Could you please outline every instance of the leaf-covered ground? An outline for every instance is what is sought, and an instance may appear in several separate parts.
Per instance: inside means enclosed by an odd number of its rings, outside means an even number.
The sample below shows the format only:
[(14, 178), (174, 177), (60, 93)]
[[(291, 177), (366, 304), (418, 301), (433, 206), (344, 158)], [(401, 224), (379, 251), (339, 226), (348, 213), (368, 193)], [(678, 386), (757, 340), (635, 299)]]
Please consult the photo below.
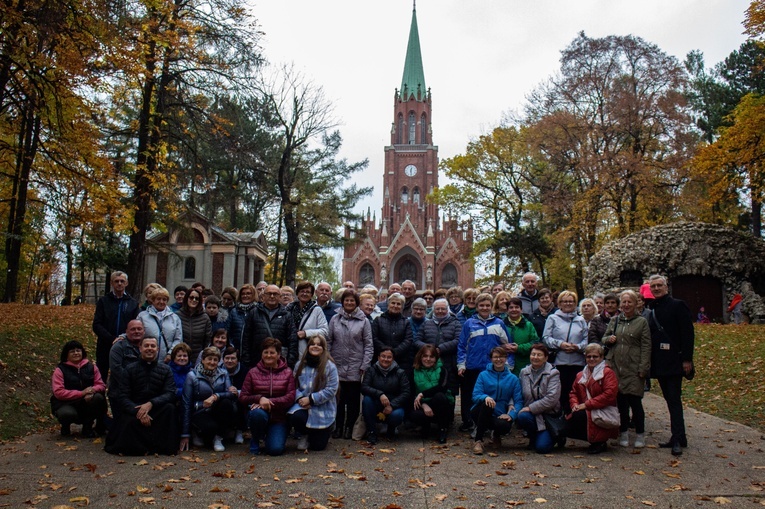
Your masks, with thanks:
[[(6, 439), (49, 428), (56, 424), (50, 413), (50, 376), (58, 361), (62, 344), (72, 339), (83, 341), (92, 359), (95, 353), (95, 337), (91, 329), (94, 305), (63, 307), (10, 304), (0, 304), (0, 439)], [(745, 424), (765, 431), (765, 338), (765, 326), (697, 325), (696, 355), (697, 375), (694, 381), (684, 384), (685, 402), (696, 409)]]

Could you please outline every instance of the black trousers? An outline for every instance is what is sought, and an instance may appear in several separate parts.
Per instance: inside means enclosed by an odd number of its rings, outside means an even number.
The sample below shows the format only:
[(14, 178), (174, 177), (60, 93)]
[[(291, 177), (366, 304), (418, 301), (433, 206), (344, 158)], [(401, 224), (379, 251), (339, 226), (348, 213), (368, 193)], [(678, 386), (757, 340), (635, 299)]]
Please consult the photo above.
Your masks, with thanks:
[(630, 420), (630, 410), (631, 408), (636, 433), (641, 434), (645, 432), (645, 414), (642, 403), (642, 398), (643, 397), (619, 392), (617, 396), (617, 405), (620, 416), (620, 432), (624, 432), (628, 431)]
[(672, 441), (681, 440), (686, 438), (683, 409), (681, 397), (683, 375), (673, 375), (671, 376), (665, 376), (657, 377), (658, 381), (668, 408), (670, 418)]
[(361, 403), (361, 381), (340, 381), (339, 385), (338, 402), (336, 416), (336, 427), (340, 430), (353, 427), (360, 413)]
[(421, 408), (411, 411), (410, 418), (416, 425), (426, 428), (430, 427), (430, 423), (436, 423), (439, 429), (447, 428), (453, 419), (454, 413), (454, 403), (449, 401), (445, 393), (437, 393), (426, 404), (433, 410), (433, 417), (426, 416), (424, 410)]
[(217, 401), (214, 405), (207, 410), (194, 414), (191, 419), (191, 425), (199, 434), (202, 439), (209, 445), (215, 436), (225, 436), (231, 429), (236, 427), (237, 423), (237, 411), (235, 402), (227, 399), (222, 399)]
[(459, 377), (460, 381), (460, 408), (462, 420), (463, 423), (470, 423), (474, 421), (471, 415), (472, 399), (473, 390), (481, 370), (466, 369), (464, 372), (462, 377)]
[(569, 396), (574, 382), (578, 373), (582, 371), (583, 366), (573, 365), (556, 365), (555, 367), (559, 370), (561, 389), (560, 402), (562, 411), (566, 414), (570, 413), (570, 409)]
[(502, 419), (493, 415), (494, 409), (488, 407), (483, 401), (471, 411), (473, 419), (476, 424), (476, 432), (475, 441), (481, 441), (484, 435), (487, 430), (494, 430), (495, 434), (504, 435), (509, 433), (512, 427), (513, 421)]
[(309, 409), (300, 409), (289, 415), (289, 421), (291, 425), (298, 432), (307, 436), (309, 446), (309, 450), (320, 451), (326, 448), (331, 435), (331, 428), (325, 428), (319, 429), (307, 427), (307, 422), (309, 415)]
[(57, 409), (54, 413), (57, 418), (62, 425), (68, 425), (74, 423), (83, 424), (84, 429), (91, 428), (95, 419), (105, 417), (107, 408), (106, 400), (103, 394), (99, 393), (95, 393), (90, 401), (87, 401), (83, 398), (76, 400), (66, 402)]

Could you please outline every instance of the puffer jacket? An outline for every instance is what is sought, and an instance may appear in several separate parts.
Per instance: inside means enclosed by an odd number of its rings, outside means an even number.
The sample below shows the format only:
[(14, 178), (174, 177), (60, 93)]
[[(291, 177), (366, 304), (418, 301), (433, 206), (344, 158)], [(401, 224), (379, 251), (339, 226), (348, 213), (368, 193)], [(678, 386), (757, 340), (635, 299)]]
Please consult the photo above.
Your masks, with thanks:
[(412, 348), (413, 339), (411, 325), (408, 319), (401, 314), (391, 314), (388, 310), (373, 321), (372, 326), (372, 334), (376, 359), (383, 347), (387, 347), (392, 348), (395, 360), (401, 369), (404, 369), (407, 373), (411, 371), (414, 355)]
[(84, 398), (83, 390), (89, 387), (93, 387), (94, 391), (103, 395), (106, 388), (99, 371), (95, 365), (89, 359), (84, 358), (76, 365), (70, 362), (60, 363), (56, 368), (52, 376), (52, 393), (51, 404), (54, 412), (67, 401), (75, 401)]
[[(558, 309), (552, 314), (548, 316), (543, 333), (543, 341), (548, 348), (552, 351), (556, 351), (555, 366), (562, 365), (585, 366), (584, 350), (588, 343), (587, 330), (587, 325), (584, 319), (575, 312), (570, 313), (566, 313)], [(578, 346), (577, 352), (565, 352), (559, 349), (562, 342), (567, 342)]]
[(121, 339), (112, 346), (109, 359), (110, 373), (108, 377), (108, 385), (110, 398), (117, 394), (120, 381), (125, 379), (124, 371), (126, 367), (140, 359), (140, 353), (138, 345), (132, 343), (126, 339)]
[(157, 310), (151, 305), (146, 311), (142, 311), (137, 317), (143, 324), (145, 332), (144, 337), (155, 337), (158, 341), (159, 353), (157, 358), (162, 362), (169, 355), (173, 347), (183, 341), (182, 326), (180, 319), (176, 313), (168, 312), (160, 319)]
[(545, 430), (544, 414), (558, 414), (561, 408), (560, 401), (561, 384), (559, 371), (548, 362), (536, 374), (530, 364), (521, 370), (520, 378), (525, 407), (529, 407), (531, 414), (535, 416), (538, 431)]
[(124, 371), (125, 375), (124, 384), (120, 384), (117, 402), (125, 414), (135, 416), (137, 412), (136, 407), (150, 401), (155, 408), (165, 404), (174, 404), (176, 400), (176, 389), (172, 372), (169, 366), (163, 362), (139, 360), (127, 366)]
[[(636, 315), (629, 319), (622, 314), (612, 319), (602, 338), (603, 344), (608, 346), (606, 357), (607, 364), (616, 374), (619, 381), (619, 393), (643, 397), (644, 393), (645, 379), (650, 373), (651, 349), (651, 336), (649, 324), (643, 316)], [(617, 340), (615, 344), (606, 343), (606, 339), (612, 335), (616, 335)]]
[(508, 317), (504, 318), (504, 322), (513, 341), (519, 346), (515, 353), (515, 366), (512, 372), (518, 376), (521, 370), (529, 364), (529, 357), (532, 345), (540, 341), (535, 328), (522, 314), (518, 324), (513, 324)]
[(600, 343), (612, 318), (607, 315), (604, 312), (597, 315), (588, 323), (588, 343), (591, 343), (595, 342)]
[[(569, 396), (569, 401), (572, 408), (581, 403), (585, 403), (587, 415), (587, 434), (589, 443), (602, 442), (618, 436), (619, 428), (608, 429), (597, 426), (592, 420), (591, 410), (617, 405), (618, 381), (616, 375), (609, 367), (605, 366), (602, 372), (602, 378), (598, 379), (594, 376), (590, 376), (585, 384), (580, 383), (584, 375), (584, 371), (577, 374)], [(591, 398), (587, 400), (587, 391), (589, 391)]]
[(242, 346), (241, 362), (246, 366), (255, 366), (261, 359), (261, 342), (269, 336), (279, 340), (282, 344), (282, 355), (290, 366), (295, 365), (297, 358), (297, 340), (296, 331), (292, 321), (291, 315), (284, 306), (279, 305), (272, 318), (264, 303), (258, 303), (247, 316)]
[(285, 359), (280, 357), (277, 366), (272, 369), (265, 366), (261, 360), (248, 372), (239, 395), (239, 403), (249, 406), (258, 403), (262, 397), (268, 398), (273, 404), (270, 414), (270, 423), (286, 422), (286, 413), (295, 401), (296, 388), (294, 376)]
[(498, 417), (504, 414), (508, 414), (514, 422), (520, 410), (523, 406), (523, 396), (520, 382), (506, 364), (503, 371), (496, 371), (491, 361), (479, 375), (473, 390), (472, 399), (472, 408), (476, 407), (489, 396), (496, 402), (493, 412), (493, 416)]
[(182, 324), (182, 333), (183, 341), (193, 350), (189, 358), (195, 360), (205, 346), (209, 344), (212, 336), (212, 325), (209, 317), (204, 311), (200, 311), (190, 316), (186, 308), (181, 308), (177, 314)]
[(373, 357), (374, 348), (370, 323), (363, 312), (357, 307), (352, 313), (348, 313), (343, 310), (339, 311), (332, 319), (329, 324), (328, 347), (330, 353), (336, 364), (340, 381), (360, 381), (362, 377), (360, 372), (369, 370)]
[[(310, 429), (327, 429), (334, 423), (337, 409), (336, 398), (339, 385), (337, 368), (333, 362), (328, 361), (326, 365), (326, 382), (324, 388), (314, 393), (313, 388), (314, 379), (317, 373), (316, 368), (306, 365), (298, 376), (295, 400), (308, 396), (311, 402), (308, 412), (306, 427)], [(289, 409), (290, 414), (302, 408), (297, 402)]]
[(239, 350), (240, 354), (242, 353), (242, 344), (244, 340), (245, 329), (247, 316), (252, 312), (256, 304), (250, 305), (237, 304), (237, 305), (230, 309), (227, 318), (226, 327), (228, 339), (230, 344)]
[(183, 408), (181, 435), (183, 437), (189, 437), (191, 420), (193, 416), (209, 410), (203, 406), (203, 401), (213, 395), (217, 395), (220, 400), (227, 399), (236, 401), (238, 395), (227, 390), (232, 384), (225, 368), (219, 368), (214, 372), (212, 383), (205, 377), (199, 373), (198, 369), (192, 369), (188, 374), (184, 383), (182, 395), (182, 410)]
[(425, 344), (431, 344), (437, 347), (440, 353), (440, 358), (447, 373), (447, 383), (453, 394), (458, 394), (459, 380), (457, 377), (457, 348), (462, 329), (462, 325), (454, 315), (450, 314), (438, 323), (432, 319), (427, 319), (420, 329), (415, 342), (415, 350), (419, 351)]
[[(491, 314), (485, 321), (477, 314), (472, 318), (468, 319), (462, 327), (457, 352), (457, 365), (459, 369), (482, 370), (490, 357), (491, 348), (503, 345), (510, 342), (508, 333), (503, 321)], [(509, 353), (507, 363), (512, 365), (514, 361), (513, 355)]]
[(396, 361), (393, 361), (391, 366), (387, 371), (380, 367), (379, 362), (376, 362), (370, 369), (365, 372), (361, 388), (361, 393), (365, 396), (369, 396), (378, 401), (381, 395), (386, 395), (390, 402), (391, 407), (396, 408), (405, 408), (408, 406), (411, 394), (411, 389), (408, 375), (404, 370), (400, 368)]

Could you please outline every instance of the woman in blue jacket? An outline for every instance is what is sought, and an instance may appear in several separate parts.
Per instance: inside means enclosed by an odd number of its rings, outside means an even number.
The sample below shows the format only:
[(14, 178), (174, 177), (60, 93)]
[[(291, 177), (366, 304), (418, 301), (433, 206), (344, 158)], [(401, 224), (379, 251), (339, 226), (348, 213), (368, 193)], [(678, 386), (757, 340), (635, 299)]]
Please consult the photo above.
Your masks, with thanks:
[(477, 426), (474, 446), (473, 450), (474, 454), (483, 454), (483, 436), (487, 430), (493, 430), (493, 445), (497, 447), (501, 446), (501, 435), (509, 433), (519, 411), (523, 405), (523, 397), (521, 385), (517, 377), (513, 373), (507, 363), (508, 354), (503, 346), (491, 349), (491, 361), (479, 375), (472, 394), (473, 406), (471, 410), (471, 415)]

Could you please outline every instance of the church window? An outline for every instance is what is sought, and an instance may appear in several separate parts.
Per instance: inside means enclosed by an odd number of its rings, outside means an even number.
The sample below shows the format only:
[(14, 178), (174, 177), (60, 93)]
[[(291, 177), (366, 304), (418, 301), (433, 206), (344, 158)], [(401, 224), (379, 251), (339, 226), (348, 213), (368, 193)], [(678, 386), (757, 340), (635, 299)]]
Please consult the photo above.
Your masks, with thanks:
[(190, 256), (185, 259), (184, 266), (184, 279), (196, 279), (196, 260), (194, 256)]
[(373, 268), (368, 262), (361, 267), (359, 275), (359, 282), (360, 286), (370, 285), (374, 285), (375, 272)]
[(449, 264), (444, 267), (442, 273), (441, 282), (441, 286), (445, 288), (449, 288), (457, 285), (457, 270), (453, 264)]
[(399, 281), (410, 280), (416, 282), (418, 278), (417, 277), (417, 266), (410, 260), (406, 260), (400, 265), (399, 274)]
[(421, 132), (420, 139), (420, 143), (424, 144), (427, 143), (427, 125), (426, 116), (424, 112), (421, 116), (420, 123), (420, 128)]
[(413, 190), (413, 203), (419, 205), (420, 203), (420, 192), (418, 187), (415, 187)]
[(396, 144), (402, 144), (403, 140), (402, 138), (405, 131), (405, 127), (406, 127), (402, 113), (399, 113), (396, 128)]
[(409, 112), (409, 131), (408, 144), (416, 144), (415, 138), (416, 130), (416, 118), (414, 112)]
[(401, 201), (404, 205), (408, 203), (409, 199), (408, 189), (406, 186), (402, 188), (401, 195)]

